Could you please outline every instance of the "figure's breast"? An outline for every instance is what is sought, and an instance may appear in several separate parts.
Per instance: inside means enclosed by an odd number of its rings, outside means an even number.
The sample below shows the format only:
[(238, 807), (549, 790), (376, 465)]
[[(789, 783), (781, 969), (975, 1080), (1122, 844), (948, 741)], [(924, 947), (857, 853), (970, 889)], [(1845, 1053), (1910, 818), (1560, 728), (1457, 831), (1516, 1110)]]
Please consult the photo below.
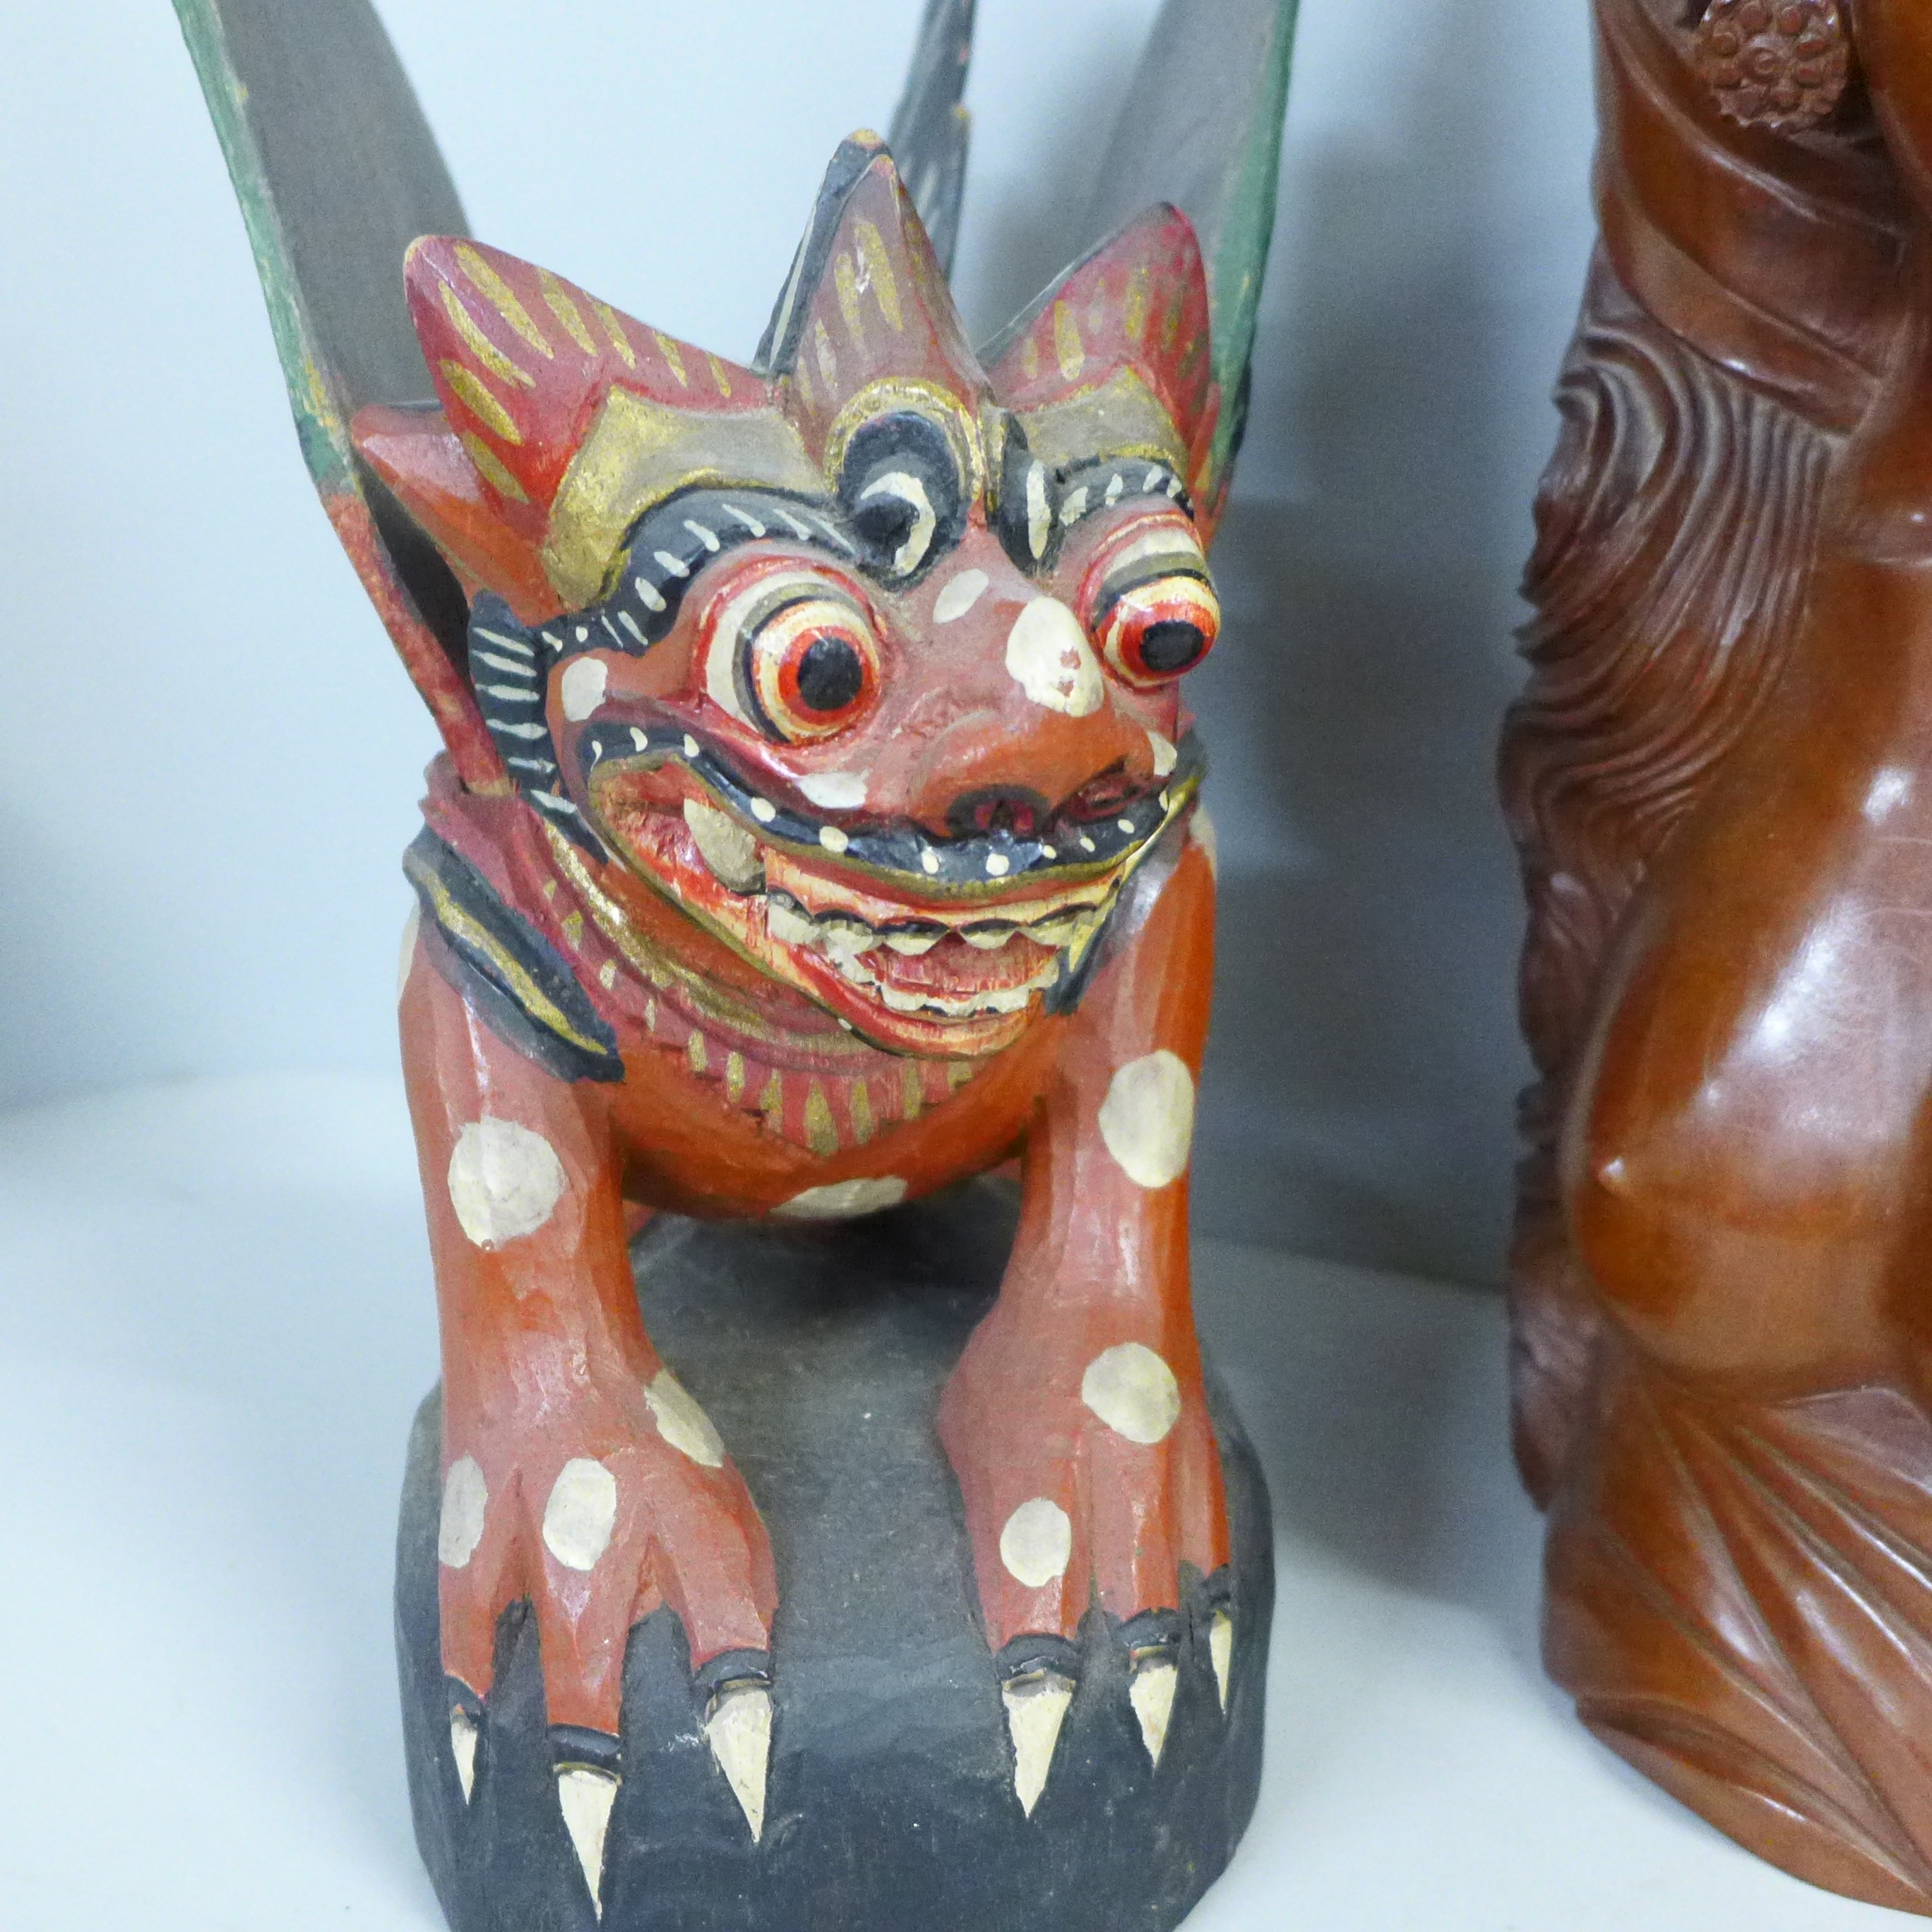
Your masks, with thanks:
[(1912, 226), (1904, 194), (1870, 120), (1843, 0), (1774, 9), (1757, 0), (1714, 0), (1686, 12), (1678, 0), (1598, 0), (1602, 141), (1597, 184), (1604, 243), (1623, 284), (1654, 317), (1722, 365), (1823, 428), (1846, 432), (1862, 417), (1904, 314), (1903, 264)]

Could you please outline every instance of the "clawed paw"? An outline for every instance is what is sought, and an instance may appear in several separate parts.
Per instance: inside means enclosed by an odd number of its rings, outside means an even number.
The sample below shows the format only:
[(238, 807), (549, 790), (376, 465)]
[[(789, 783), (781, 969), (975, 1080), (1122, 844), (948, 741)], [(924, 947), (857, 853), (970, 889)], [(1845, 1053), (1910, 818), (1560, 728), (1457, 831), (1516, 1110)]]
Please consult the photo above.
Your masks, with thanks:
[(1081, 1675), (1076, 1636), (1089, 1609), (1097, 1606), (1117, 1629), (1128, 1661), (1127, 1694), (1150, 1764), (1157, 1768), (1166, 1748), (1190, 1621), (1182, 1612), (1184, 1567), (1210, 1580), (1198, 1630), (1226, 1713), (1236, 1633), (1226, 1583), (1229, 1544), (1219, 1460), (1193, 1347), (1162, 1351), (1144, 1340), (1111, 1340), (1097, 1348), (1028, 1332), (995, 1312), (975, 1336), (949, 1385), (941, 1409), (941, 1434), (961, 1484), (973, 1538), (982, 1614), (999, 1661), (1018, 1802), (1030, 1816), (1046, 1789), (1059, 1736)]
[(498, 1622), (506, 1609), (526, 1599), (536, 1614), (561, 1819), (601, 1916), (604, 1845), (624, 1772), (619, 1737), (625, 1650), (631, 1628), (662, 1605), (676, 1612), (697, 1665), (692, 1688), (706, 1738), (754, 1840), (762, 1834), (771, 1726), (770, 1634), (776, 1591), (769, 1542), (749, 1495), (703, 1411), (664, 1370), (634, 1395), (581, 1394), (561, 1409), (506, 1420), (451, 1408), (438, 1546), (443, 1665), (451, 1684), (451, 1753), (466, 1804), (477, 1789)]

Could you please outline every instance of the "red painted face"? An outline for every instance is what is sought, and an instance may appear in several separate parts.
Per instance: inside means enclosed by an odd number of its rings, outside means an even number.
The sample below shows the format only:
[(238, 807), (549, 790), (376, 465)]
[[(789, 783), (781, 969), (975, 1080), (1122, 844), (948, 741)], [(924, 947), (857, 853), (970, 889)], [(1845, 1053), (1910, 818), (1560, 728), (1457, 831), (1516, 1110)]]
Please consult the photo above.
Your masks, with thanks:
[(1054, 988), (1077, 972), (1130, 872), (1184, 802), (1175, 747), (1183, 727), (1176, 679), (1211, 646), (1219, 618), (1198, 538), (1186, 513), (1165, 499), (1124, 500), (1084, 520), (1044, 575), (1022, 572), (977, 512), (956, 545), (904, 588), (892, 589), (802, 543), (767, 536), (728, 550), (693, 573), (670, 632), (644, 655), (612, 649), (567, 653), (550, 672), (549, 713), (566, 793), (622, 862), (771, 976), (804, 992), (880, 1046), (956, 1058), (992, 1052), (1014, 1040)]

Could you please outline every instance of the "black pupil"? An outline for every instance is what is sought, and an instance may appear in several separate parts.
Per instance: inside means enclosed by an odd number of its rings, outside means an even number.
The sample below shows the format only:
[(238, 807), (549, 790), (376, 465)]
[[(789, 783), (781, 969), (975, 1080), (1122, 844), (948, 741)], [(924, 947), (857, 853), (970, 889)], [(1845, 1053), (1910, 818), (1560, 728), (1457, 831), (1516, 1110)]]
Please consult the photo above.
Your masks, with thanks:
[(808, 645), (798, 665), (797, 687), (800, 698), (806, 709), (821, 714), (844, 710), (856, 700), (864, 687), (864, 668), (857, 650), (848, 640), (836, 635), (821, 634)]
[(1164, 620), (1149, 626), (1141, 635), (1139, 655), (1148, 671), (1163, 676), (1180, 672), (1196, 662), (1206, 649), (1206, 638), (1194, 624), (1178, 620)]

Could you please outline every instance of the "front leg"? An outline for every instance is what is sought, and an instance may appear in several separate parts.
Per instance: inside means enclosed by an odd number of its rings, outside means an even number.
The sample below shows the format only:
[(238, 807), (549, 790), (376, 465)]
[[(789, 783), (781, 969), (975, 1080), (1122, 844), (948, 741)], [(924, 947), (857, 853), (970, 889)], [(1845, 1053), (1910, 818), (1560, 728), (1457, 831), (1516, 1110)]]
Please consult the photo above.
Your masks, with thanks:
[(473, 1782), (482, 1701), (490, 1690), (498, 1622), (506, 1608), (528, 1599), (536, 1615), (562, 1809), (594, 1899), (599, 1892), (603, 1837), (620, 1772), (617, 1750), (626, 1639), (633, 1624), (667, 1604), (682, 1618), (693, 1663), (711, 1697), (706, 1728), (754, 1834), (760, 1829), (770, 1706), (764, 1688), (776, 1589), (769, 1544), (754, 1503), (710, 1422), (658, 1358), (643, 1327), (626, 1247), (622, 1155), (603, 1084), (557, 1078), (500, 1040), (433, 965), (425, 938), (410, 968), (402, 1010), (404, 1058), (437, 1281), (443, 1354), (443, 1502), (439, 1550), (442, 1654), (452, 1693), (452, 1742), (466, 1797)]
[(1094, 1600), (1120, 1625), (1136, 1664), (1132, 1696), (1149, 1756), (1158, 1764), (1174, 1693), (1184, 1563), (1210, 1580), (1211, 1652), (1225, 1707), (1232, 1634), (1223, 1588), (1229, 1546), (1220, 1462), (1205, 1400), (1190, 1297), (1186, 1172), (1198, 1072), (1206, 1032), (1212, 970), (1213, 874), (1207, 850), (1191, 838), (1165, 882), (1144, 878), (1113, 956), (1100, 970), (1075, 1016), (1028, 1133), (1021, 1224), (999, 1300), (970, 1340), (943, 1400), (940, 1431), (962, 1489), (988, 1637), (1000, 1657), (1018, 1761), (1016, 1790), (1029, 1814), (1041, 1792), (1072, 1686), (1075, 1636)]

